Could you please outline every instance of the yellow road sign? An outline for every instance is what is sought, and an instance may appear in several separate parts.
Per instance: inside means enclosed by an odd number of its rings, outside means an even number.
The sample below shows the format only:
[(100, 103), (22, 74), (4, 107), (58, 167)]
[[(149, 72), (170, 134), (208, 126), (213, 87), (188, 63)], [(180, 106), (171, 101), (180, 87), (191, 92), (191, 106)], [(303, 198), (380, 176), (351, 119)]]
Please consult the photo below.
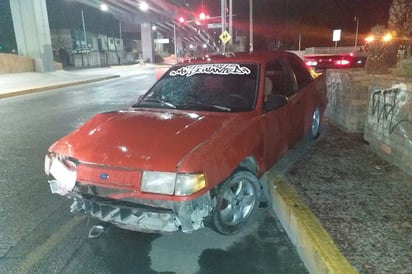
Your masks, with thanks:
[(231, 39), (231, 35), (226, 31), (224, 31), (219, 37), (221, 41), (225, 44)]

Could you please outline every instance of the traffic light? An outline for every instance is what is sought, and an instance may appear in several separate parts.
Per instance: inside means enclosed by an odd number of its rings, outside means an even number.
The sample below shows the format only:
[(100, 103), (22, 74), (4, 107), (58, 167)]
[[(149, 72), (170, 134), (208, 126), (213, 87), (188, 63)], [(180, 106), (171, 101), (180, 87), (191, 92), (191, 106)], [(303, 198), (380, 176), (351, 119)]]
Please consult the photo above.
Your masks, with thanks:
[(205, 20), (206, 19), (206, 15), (203, 11), (201, 12), (200, 12), (198, 17), (199, 17), (200, 20)]
[(185, 22), (185, 18), (182, 16), (181, 15), (178, 19), (178, 22), (182, 24), (183, 23)]
[(201, 11), (198, 16), (199, 20), (204, 20), (209, 19), (209, 15), (208, 15), (203, 11)]

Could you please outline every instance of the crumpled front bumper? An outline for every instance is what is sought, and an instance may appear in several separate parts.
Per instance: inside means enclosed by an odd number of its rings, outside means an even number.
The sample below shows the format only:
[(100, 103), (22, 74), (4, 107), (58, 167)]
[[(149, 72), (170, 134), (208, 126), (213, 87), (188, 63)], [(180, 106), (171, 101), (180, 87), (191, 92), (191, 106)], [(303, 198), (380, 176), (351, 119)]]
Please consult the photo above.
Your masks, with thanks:
[(75, 161), (62, 157), (51, 157), (46, 154), (45, 163), (45, 173), (54, 177), (54, 179), (48, 181), (51, 192), (73, 199), (73, 203), (71, 206), (71, 212), (85, 214), (105, 222), (111, 223), (128, 230), (148, 232), (169, 232), (181, 230), (187, 234), (204, 226), (204, 219), (209, 216), (214, 207), (210, 192), (207, 192), (195, 199), (183, 201), (145, 199), (132, 195), (135, 191), (133, 187), (116, 187), (112, 185), (102, 185), (90, 183), (83, 183), (76, 180), (78, 176)]
[(137, 199), (130, 201), (116, 200), (82, 193), (70, 192), (67, 196), (75, 201), (71, 206), (71, 212), (84, 214), (105, 222), (111, 223), (119, 227), (129, 230), (145, 232), (172, 232), (180, 230), (185, 233), (190, 233), (195, 230), (202, 228), (204, 225), (204, 219), (209, 216), (213, 208), (212, 201), (209, 192), (202, 196), (196, 199), (182, 202), (166, 201), (158, 201), (150, 200), (150, 207), (145, 201)]

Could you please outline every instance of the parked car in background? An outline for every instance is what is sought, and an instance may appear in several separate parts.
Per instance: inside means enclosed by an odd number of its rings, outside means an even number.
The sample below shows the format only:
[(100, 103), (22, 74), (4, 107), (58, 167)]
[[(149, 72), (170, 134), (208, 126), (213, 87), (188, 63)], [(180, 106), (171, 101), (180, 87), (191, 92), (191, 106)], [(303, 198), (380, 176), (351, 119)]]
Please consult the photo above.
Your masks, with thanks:
[(341, 54), (312, 54), (304, 56), (304, 61), (306, 65), (311, 67), (317, 71), (322, 71), (328, 68), (360, 68), (365, 66), (366, 61), (367, 57), (366, 53), (362, 52), (357, 53)]
[(153, 232), (170, 232), (179, 230), (188, 233), (210, 224), (221, 234), (233, 234), (252, 223), (261, 200), (265, 182), (261, 180), (263, 174), (299, 140), (306, 136), (312, 140), (319, 135), (320, 122), (327, 104), (324, 75), (316, 77), (295, 54), (284, 52), (264, 52), (259, 53), (241, 53), (230, 56), (215, 56), (205, 60), (195, 60), (173, 66), (130, 108), (98, 114), (74, 131), (51, 145), (45, 158), (45, 172), (52, 178), (48, 181), (52, 192), (73, 199), (72, 212), (86, 214), (129, 230)]

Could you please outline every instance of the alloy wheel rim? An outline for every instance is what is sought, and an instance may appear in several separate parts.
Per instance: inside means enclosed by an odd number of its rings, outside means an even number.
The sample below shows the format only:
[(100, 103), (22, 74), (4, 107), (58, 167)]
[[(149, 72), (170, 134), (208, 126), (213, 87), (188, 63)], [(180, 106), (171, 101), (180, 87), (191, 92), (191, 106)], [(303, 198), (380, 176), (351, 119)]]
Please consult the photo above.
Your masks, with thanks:
[(311, 128), (312, 132), (312, 136), (316, 136), (319, 130), (320, 122), (320, 115), (319, 110), (320, 109), (316, 108), (313, 114), (312, 120), (312, 124)]
[(232, 183), (225, 191), (221, 199), (220, 207), (219, 208), (221, 219), (226, 225), (236, 225), (240, 223), (248, 217), (251, 213), (254, 207), (255, 201), (255, 192), (252, 183), (247, 180), (243, 179)]

